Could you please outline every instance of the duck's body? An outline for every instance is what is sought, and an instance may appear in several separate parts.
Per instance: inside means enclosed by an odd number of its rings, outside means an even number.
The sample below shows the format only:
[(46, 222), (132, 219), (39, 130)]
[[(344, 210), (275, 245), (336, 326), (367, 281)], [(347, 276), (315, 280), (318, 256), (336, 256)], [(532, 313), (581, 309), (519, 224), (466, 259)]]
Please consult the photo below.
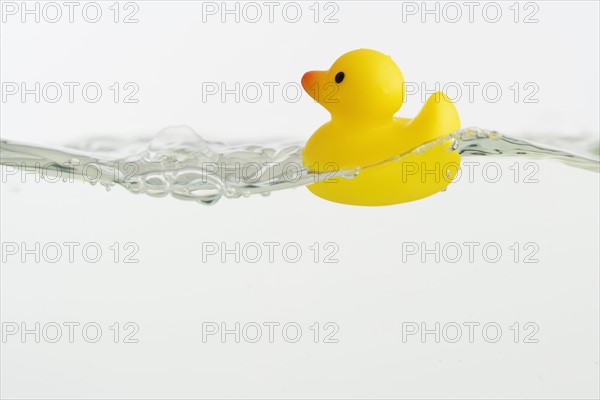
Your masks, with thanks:
[[(339, 203), (358, 205), (390, 205), (419, 199), (443, 190), (453, 179), (459, 167), (460, 156), (451, 150), (451, 141), (447, 141), (418, 155), (409, 155), (396, 162), (383, 162), (397, 156), (407, 153), (423, 144), (444, 136), (460, 128), (460, 122), (456, 109), (449, 99), (441, 93), (434, 93), (416, 118), (393, 118), (394, 111), (399, 108), (404, 98), (404, 82), (400, 71), (389, 57), (372, 50), (360, 49), (342, 56), (329, 71), (309, 73), (303, 78), (303, 85), (308, 92), (331, 112), (332, 120), (319, 128), (308, 141), (303, 152), (303, 162), (306, 167), (319, 172), (335, 170), (349, 171), (362, 167), (358, 176), (349, 180), (340, 176), (307, 186), (317, 196)], [(321, 85), (326, 86), (329, 74), (339, 85), (333, 96), (315, 96), (309, 89), (315, 87), (322, 92)], [(341, 79), (339, 70), (345, 71)]]

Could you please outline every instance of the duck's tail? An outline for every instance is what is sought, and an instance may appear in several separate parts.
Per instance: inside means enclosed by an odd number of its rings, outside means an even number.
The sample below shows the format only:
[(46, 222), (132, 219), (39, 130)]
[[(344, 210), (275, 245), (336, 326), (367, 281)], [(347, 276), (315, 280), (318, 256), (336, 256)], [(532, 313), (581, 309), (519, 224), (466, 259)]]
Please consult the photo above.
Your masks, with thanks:
[(457, 109), (448, 96), (441, 92), (436, 92), (430, 96), (419, 113), (410, 123), (410, 128), (422, 135), (424, 141), (429, 141), (449, 134), (460, 129), (460, 119)]

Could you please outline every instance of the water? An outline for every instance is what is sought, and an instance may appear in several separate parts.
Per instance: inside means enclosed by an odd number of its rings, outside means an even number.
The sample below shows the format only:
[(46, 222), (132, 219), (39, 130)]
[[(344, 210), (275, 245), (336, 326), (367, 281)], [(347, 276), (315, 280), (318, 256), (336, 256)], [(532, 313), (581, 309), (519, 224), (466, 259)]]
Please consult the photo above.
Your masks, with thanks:
[[(462, 129), (444, 137), (425, 143), (410, 151), (379, 162), (352, 170), (315, 173), (304, 168), (301, 161), (302, 145), (297, 144), (269, 146), (253, 145), (233, 146), (204, 140), (189, 127), (172, 127), (164, 130), (151, 140), (141, 139), (126, 142), (118, 139), (99, 138), (67, 148), (54, 148), (24, 144), (6, 140), (0, 141), (0, 163), (5, 165), (7, 175), (15, 172), (18, 168), (38, 172), (45, 180), (81, 181), (103, 185), (108, 190), (115, 185), (119, 185), (134, 193), (141, 193), (158, 197), (170, 195), (178, 199), (196, 201), (207, 205), (215, 203), (222, 198), (235, 198), (257, 194), (267, 195), (273, 191), (301, 186), (337, 176), (352, 179), (360, 174), (361, 170), (392, 162), (397, 162), (409, 155), (418, 154), (452, 140), (450, 151), (457, 151), (464, 157), (478, 156), (511, 157), (522, 157), (532, 159), (554, 159), (572, 167), (600, 173), (599, 160), (577, 155), (571, 152), (521, 139), (514, 138), (491, 131), (478, 128)], [(566, 144), (567, 139), (562, 142), (554, 137), (554, 144)]]

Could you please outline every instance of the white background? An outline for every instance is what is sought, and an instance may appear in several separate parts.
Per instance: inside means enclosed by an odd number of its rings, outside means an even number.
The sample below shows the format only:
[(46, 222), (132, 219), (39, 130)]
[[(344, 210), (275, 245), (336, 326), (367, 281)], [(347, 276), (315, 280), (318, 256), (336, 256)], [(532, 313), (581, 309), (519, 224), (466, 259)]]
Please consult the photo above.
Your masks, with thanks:
[[(3, 398), (195, 398), (212, 397), (559, 398), (598, 398), (598, 380), (598, 201), (598, 174), (575, 170), (554, 162), (536, 162), (538, 183), (524, 183), (525, 160), (500, 161), (503, 178), (492, 184), (477, 168), (473, 183), (463, 180), (442, 193), (418, 202), (382, 208), (349, 207), (323, 201), (302, 188), (246, 199), (224, 200), (213, 207), (134, 195), (118, 187), (110, 192), (82, 183), (36, 183), (32, 176), (3, 178), (1, 198), (2, 241), (32, 246), (52, 242), (98, 243), (105, 254), (98, 263), (62, 260), (56, 264), (9, 256), (1, 269), (1, 317), (3, 324), (97, 323), (104, 329), (100, 342), (88, 344), (77, 329), (74, 343), (69, 343), (66, 327), (58, 344), (13, 334), (1, 346), (1, 394)], [(102, 17), (98, 23), (85, 22), (79, 5), (70, 24), (66, 12), (56, 24), (4, 13), (1, 34), (1, 79), (2, 83), (97, 82), (104, 90), (100, 102), (88, 103), (77, 90), (73, 104), (65, 98), (55, 103), (11, 96), (1, 101), (1, 138), (50, 145), (78, 144), (97, 136), (149, 137), (169, 125), (187, 124), (207, 139), (230, 143), (302, 142), (329, 117), (305, 93), (296, 103), (285, 99), (280, 88), (312, 69), (326, 69), (342, 53), (360, 47), (374, 48), (393, 56), (408, 81), (433, 89), (436, 82), (464, 89), (456, 103), (464, 125), (494, 129), (513, 136), (534, 136), (540, 141), (557, 137), (598, 137), (599, 6), (597, 2), (497, 2), (503, 16), (493, 24), (494, 10), (483, 15), (484, 2), (478, 3), (470, 23), (466, 4), (457, 2), (463, 18), (451, 24), (455, 12), (439, 2), (440, 20), (429, 14), (422, 22), (422, 3), (348, 1), (317, 5), (320, 12), (316, 24), (313, 2), (298, 3), (303, 15), (297, 23), (286, 22), (279, 2), (271, 24), (261, 1), (262, 19), (255, 23), (203, 14), (202, 2), (136, 2), (138, 23), (123, 24), (124, 2), (116, 24), (110, 2), (101, 2)], [(212, 257), (202, 263), (203, 242), (225, 242), (229, 248), (254, 242), (298, 243), (304, 254), (298, 263), (286, 262), (278, 251), (273, 264), (265, 257), (257, 263)], [(274, 343), (269, 343), (266, 327), (259, 343), (212, 336), (203, 344), (202, 327), (205, 322), (234, 323), (296, 322), (303, 328), (300, 341), (289, 344), (276, 329)], [(458, 263), (412, 256), (403, 261), (403, 242), (426, 243), (428, 248), (453, 242), (497, 243), (504, 251), (499, 263), (487, 262), (477, 250), (472, 264), (465, 253)], [(202, 87), (207, 83), (280, 83), (272, 103), (265, 92), (257, 103), (210, 95), (204, 102)], [(454, 322), (464, 327), (458, 343), (415, 335), (403, 342), (403, 322), (426, 323), (428, 328)], [(114, 263), (110, 245), (134, 242), (139, 248), (136, 264)], [(136, 322), (138, 343), (113, 343), (112, 323)], [(138, 103), (113, 102), (112, 83), (136, 83)], [(337, 263), (314, 262), (311, 245), (335, 242)], [(523, 263), (524, 250), (516, 264), (509, 246), (535, 242), (539, 263)], [(496, 344), (485, 340), (480, 327), (492, 321), (502, 327), (502, 336)], [(420, 93), (408, 97), (399, 115), (415, 115), (423, 103)], [(338, 343), (323, 343), (324, 323), (336, 323)], [(494, 103), (480, 89), (491, 82), (502, 89), (502, 96)], [(538, 343), (524, 343), (526, 322), (536, 323)], [(527, 82), (536, 86), (535, 103), (525, 101)], [(465, 322), (480, 323), (470, 344)], [(317, 344), (309, 327), (319, 321), (322, 333)], [(478, 84), (471, 100), (464, 81)], [(333, 9), (338, 23), (322, 22)], [(518, 344), (510, 327), (520, 323)], [(514, 183), (514, 162), (522, 175)], [(534, 23), (523, 22), (535, 10)], [(514, 82), (521, 90), (515, 99)]]

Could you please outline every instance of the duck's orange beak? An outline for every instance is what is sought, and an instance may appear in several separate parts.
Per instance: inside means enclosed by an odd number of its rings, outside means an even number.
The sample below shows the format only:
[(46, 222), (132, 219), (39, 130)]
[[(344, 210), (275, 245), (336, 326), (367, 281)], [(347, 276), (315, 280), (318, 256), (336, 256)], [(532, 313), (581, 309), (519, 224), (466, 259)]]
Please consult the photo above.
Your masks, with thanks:
[(325, 80), (326, 75), (328, 71), (309, 71), (303, 75), (301, 83), (304, 89), (315, 101), (319, 102), (319, 95), (322, 91), (323, 84)]

